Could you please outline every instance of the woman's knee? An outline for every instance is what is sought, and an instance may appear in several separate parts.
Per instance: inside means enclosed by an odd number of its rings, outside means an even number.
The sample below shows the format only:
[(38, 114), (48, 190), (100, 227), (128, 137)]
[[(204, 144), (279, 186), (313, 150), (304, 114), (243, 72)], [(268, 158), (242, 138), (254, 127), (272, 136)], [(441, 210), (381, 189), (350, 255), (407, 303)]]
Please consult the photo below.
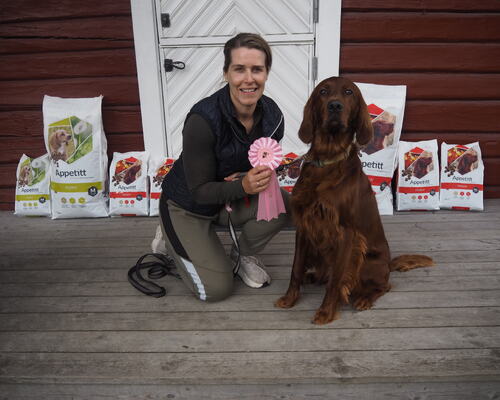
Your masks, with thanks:
[(233, 293), (234, 287), (234, 280), (232, 272), (231, 274), (225, 274), (218, 277), (216, 281), (213, 281), (204, 285), (204, 293), (199, 293), (198, 295), (199, 299), (209, 302), (214, 302), (221, 301), (229, 297)]

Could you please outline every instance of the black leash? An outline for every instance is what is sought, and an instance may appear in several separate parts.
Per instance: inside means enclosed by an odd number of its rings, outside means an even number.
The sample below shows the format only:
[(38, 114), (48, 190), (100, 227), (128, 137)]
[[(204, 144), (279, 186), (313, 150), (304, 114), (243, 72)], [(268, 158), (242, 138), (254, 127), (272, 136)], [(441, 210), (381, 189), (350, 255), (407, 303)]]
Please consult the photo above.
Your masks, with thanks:
[[(158, 298), (166, 295), (166, 289), (151, 281), (144, 278), (141, 273), (141, 270), (148, 269), (147, 274), (149, 279), (159, 279), (167, 275), (170, 275), (180, 279), (180, 275), (175, 270), (175, 265), (173, 259), (166, 255), (155, 253), (149, 253), (140, 257), (135, 265), (128, 272), (128, 281), (138, 290), (144, 294)], [(144, 259), (149, 256), (156, 257), (157, 260), (153, 261), (144, 262)]]
[(233, 276), (236, 276), (239, 270), (240, 266), (240, 248), (238, 238), (230, 216), (230, 212), (228, 212), (228, 226), (230, 235), (234, 245), (235, 250), (237, 253), (237, 259), (233, 267)]

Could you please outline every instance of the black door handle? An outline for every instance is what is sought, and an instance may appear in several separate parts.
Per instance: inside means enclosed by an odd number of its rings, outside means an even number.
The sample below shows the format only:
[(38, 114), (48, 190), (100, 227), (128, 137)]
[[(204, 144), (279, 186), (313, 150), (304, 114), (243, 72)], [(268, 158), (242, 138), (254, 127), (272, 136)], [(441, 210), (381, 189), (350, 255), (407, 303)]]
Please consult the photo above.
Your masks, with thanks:
[(174, 68), (178, 69), (182, 69), (181, 70), (185, 68), (185, 63), (181, 61), (174, 61), (171, 59), (165, 59), (164, 62), (164, 67), (166, 72), (172, 72)]

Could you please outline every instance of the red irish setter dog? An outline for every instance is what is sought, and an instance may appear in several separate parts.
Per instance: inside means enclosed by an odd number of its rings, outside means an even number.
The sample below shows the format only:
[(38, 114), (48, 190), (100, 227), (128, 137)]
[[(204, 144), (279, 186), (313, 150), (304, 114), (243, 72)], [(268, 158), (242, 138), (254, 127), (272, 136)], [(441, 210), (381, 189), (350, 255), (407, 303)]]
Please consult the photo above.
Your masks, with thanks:
[(325, 324), (337, 319), (340, 305), (351, 303), (358, 310), (370, 309), (376, 300), (390, 290), (389, 275), (392, 270), (402, 271), (434, 265), (430, 257), (418, 255), (403, 255), (391, 260), (389, 248), (382, 225), (375, 197), (368, 179), (363, 172), (358, 153), (359, 147), (367, 144), (374, 133), (366, 105), (358, 88), (349, 79), (332, 77), (322, 81), (315, 89), (305, 106), (303, 120), (299, 132), (300, 139), (311, 146), (291, 197), (291, 208), (296, 227), (296, 245), (290, 284), (287, 293), (276, 302), (276, 307), (291, 308), (299, 298), (301, 285), (305, 282), (326, 283), (326, 294), (320, 307), (316, 312), (313, 322), (317, 324)]

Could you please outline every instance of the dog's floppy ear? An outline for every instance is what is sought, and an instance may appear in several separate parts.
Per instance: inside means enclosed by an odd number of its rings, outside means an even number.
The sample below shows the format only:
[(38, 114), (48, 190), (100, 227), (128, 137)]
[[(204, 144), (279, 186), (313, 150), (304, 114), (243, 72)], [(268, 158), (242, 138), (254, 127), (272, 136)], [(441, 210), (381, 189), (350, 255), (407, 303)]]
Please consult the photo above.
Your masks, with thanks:
[(315, 120), (313, 103), (313, 99), (315, 95), (315, 92), (313, 92), (306, 103), (304, 109), (303, 118), (298, 134), (299, 138), (305, 143), (308, 144), (312, 142), (313, 138), (313, 134), (316, 128)]
[(370, 116), (368, 112), (367, 106), (360, 92), (359, 91), (358, 111), (357, 115), (353, 121), (355, 126), (356, 136), (356, 140), (359, 145), (363, 146), (369, 143), (373, 136), (373, 128)]

